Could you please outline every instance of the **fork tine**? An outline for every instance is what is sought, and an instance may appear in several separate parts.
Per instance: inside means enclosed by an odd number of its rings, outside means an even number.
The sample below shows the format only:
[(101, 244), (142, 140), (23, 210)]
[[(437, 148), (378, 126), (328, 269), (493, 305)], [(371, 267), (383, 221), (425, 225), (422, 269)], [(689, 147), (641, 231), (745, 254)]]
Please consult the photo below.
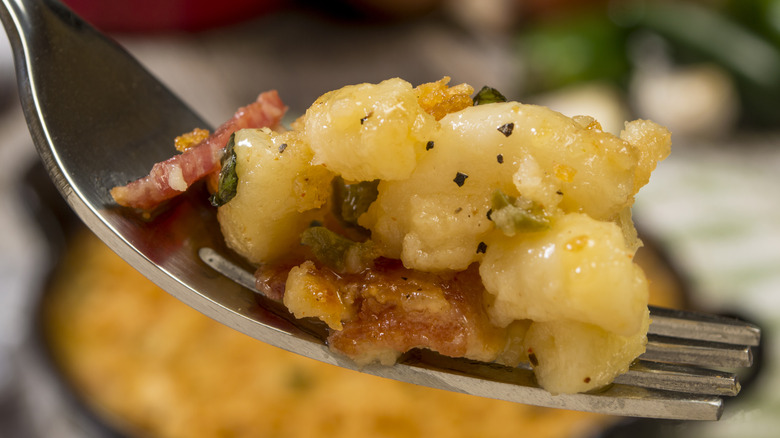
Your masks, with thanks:
[(451, 391), (539, 406), (637, 417), (690, 420), (716, 420), (720, 418), (724, 406), (722, 397), (713, 395), (691, 394), (616, 383), (602, 391), (587, 393), (554, 395), (537, 386), (531, 370), (445, 357), (430, 351), (423, 350), (415, 352), (400, 363), (392, 367), (372, 366), (364, 368), (364, 372), (422, 385), (435, 387)]
[(213, 249), (208, 247), (203, 247), (198, 250), (198, 254), (202, 261), (218, 272), (251, 291), (259, 293), (256, 288), (255, 278), (252, 272), (248, 271), (226, 259), (219, 253)]
[(726, 344), (654, 335), (649, 334), (646, 352), (640, 358), (651, 361), (677, 363), (706, 367), (723, 368), (730, 368), (751, 367), (753, 360), (752, 350), (750, 346)]
[(682, 334), (687, 339), (748, 346), (758, 346), (760, 342), (760, 328), (753, 324), (734, 318), (695, 312), (649, 306), (652, 320), (648, 333), (671, 337), (678, 337)]
[(617, 383), (655, 389), (693, 394), (728, 396), (736, 396), (741, 388), (736, 374), (675, 364), (651, 362), (640, 360), (631, 366), (629, 371), (617, 377), (614, 382)]

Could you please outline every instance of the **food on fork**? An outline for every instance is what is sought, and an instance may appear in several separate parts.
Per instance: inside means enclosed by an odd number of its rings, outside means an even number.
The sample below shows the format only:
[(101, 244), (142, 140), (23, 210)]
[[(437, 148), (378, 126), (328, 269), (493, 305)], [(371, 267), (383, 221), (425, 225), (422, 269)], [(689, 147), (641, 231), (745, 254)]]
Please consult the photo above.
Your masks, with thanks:
[(231, 119), (225, 123), (211, 135), (195, 141), (198, 135), (207, 131), (199, 129), (178, 138), (176, 142), (177, 148), (185, 152), (155, 165), (149, 175), (126, 185), (113, 188), (111, 194), (115, 201), (121, 205), (147, 210), (155, 207), (161, 203), (184, 192), (194, 183), (220, 171), (220, 160), (225, 144), (234, 131), (246, 128), (278, 125), (287, 109), (274, 90), (260, 94), (255, 102), (239, 109)]
[[(262, 121), (266, 125), (233, 131), (221, 156), (221, 169), (212, 200), (227, 245), (256, 266), (257, 288), (267, 296), (281, 300), (297, 318), (314, 317), (329, 326), (328, 346), (362, 364), (377, 362), (392, 364), (407, 350), (424, 347), (445, 355), (513, 365), (529, 361), (541, 386), (553, 393), (583, 392), (607, 385), (644, 351), (649, 320), (647, 279), (632, 259), (640, 244), (630, 214), (636, 192), (648, 182), (652, 170), (670, 151), (670, 133), (651, 121), (629, 121), (619, 137), (603, 131), (598, 122), (589, 116), (566, 117), (547, 108), (508, 101), (497, 91), (486, 87), (477, 93), (467, 84), (450, 87), (446, 78), (416, 87), (401, 79), (349, 86), (324, 94), (287, 130), (275, 118)], [(118, 198), (120, 204), (149, 209), (155, 202), (130, 203)], [(284, 109), (279, 100), (272, 108)]]

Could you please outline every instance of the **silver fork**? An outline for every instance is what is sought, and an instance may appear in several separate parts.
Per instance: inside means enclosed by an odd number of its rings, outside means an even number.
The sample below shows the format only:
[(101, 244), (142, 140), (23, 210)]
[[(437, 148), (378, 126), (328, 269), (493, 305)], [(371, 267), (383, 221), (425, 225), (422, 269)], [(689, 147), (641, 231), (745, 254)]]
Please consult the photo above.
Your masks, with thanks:
[[(225, 247), (213, 210), (202, 190), (195, 189), (173, 202), (158, 216), (147, 220), (114, 206), (108, 190), (147, 173), (154, 163), (168, 158), (171, 138), (207, 124), (114, 42), (103, 36), (55, 0), (3, 0), (0, 15), (14, 51), (21, 102), (35, 146), (56, 187), (85, 224), (126, 261), (172, 295), (206, 315), (266, 343), (337, 366), (355, 369), (353, 362), (331, 352), (323, 341), (323, 325), (294, 319), (280, 304), (257, 296), (250, 268)], [(645, 356), (607, 390), (592, 394), (552, 395), (537, 386), (529, 367), (512, 368), (443, 357), (427, 351), (414, 351), (394, 367), (368, 366), (359, 371), (442, 389), (528, 404), (628, 416), (707, 420), (719, 419), (723, 408), (723, 396), (736, 394), (740, 389), (735, 375), (703, 368), (751, 366), (750, 346), (758, 344), (759, 331), (755, 326), (716, 317), (681, 314), (653, 308), (652, 336), (664, 336), (653, 339)], [(670, 340), (681, 333), (685, 336), (676, 342)], [(734, 343), (742, 347), (725, 347)]]
[[(650, 306), (652, 322), (649, 329), (647, 350), (630, 368), (628, 372), (619, 376), (609, 388), (594, 393), (551, 395), (536, 384), (529, 364), (515, 368), (445, 357), (429, 351), (416, 351), (409, 354), (393, 367), (379, 366), (363, 367), (361, 371), (381, 376), (452, 391), (534, 405), (639, 417), (694, 420), (718, 420), (722, 414), (724, 397), (737, 395), (741, 389), (736, 373), (722, 370), (753, 366), (752, 348), (760, 344), (760, 330), (756, 325), (733, 318)], [(251, 291), (257, 292), (253, 272), (205, 246), (198, 251), (201, 259), (215, 270)], [(308, 325), (308, 331), (322, 342), (326, 335), (321, 325)], [(354, 369), (354, 365), (336, 356), (327, 362)]]

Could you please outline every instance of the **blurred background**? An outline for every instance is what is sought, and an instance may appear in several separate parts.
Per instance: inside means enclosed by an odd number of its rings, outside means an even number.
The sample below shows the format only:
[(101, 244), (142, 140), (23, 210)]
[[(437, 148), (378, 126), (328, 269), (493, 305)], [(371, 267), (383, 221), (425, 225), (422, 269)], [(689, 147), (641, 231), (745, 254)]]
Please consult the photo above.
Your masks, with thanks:
[[(440, 421), (450, 425), (471, 414), (503, 425), (490, 436), (521, 432), (544, 436), (639, 436), (774, 437), (780, 429), (780, 376), (777, 335), (780, 327), (780, 0), (617, 1), (613, 0), (210, 0), (65, 0), (76, 12), (118, 41), (213, 125), (218, 125), (263, 90), (275, 88), (297, 115), (322, 93), (351, 83), (376, 82), (398, 75), (416, 85), (450, 75), (453, 83), (493, 86), (512, 100), (547, 105), (568, 115), (591, 114), (608, 130), (618, 134), (625, 120), (648, 117), (673, 131), (673, 152), (638, 196), (634, 216), (642, 230), (658, 244), (687, 304), (701, 310), (739, 315), (760, 324), (765, 331), (760, 373), (738, 399), (728, 401), (724, 418), (718, 423), (628, 422), (573, 414), (566, 421), (544, 410), (478, 405), (468, 397), (449, 399), (402, 387), (356, 387), (351, 376), (331, 375), (330, 399), (324, 389), (306, 398), (296, 391), (309, 387), (320, 371), (275, 352), (255, 352), (302, 373), (293, 374), (287, 389), (297, 394), (289, 400), (311, 410), (297, 410), (297, 421), (339, 399), (353, 399), (342, 411), (327, 411), (340, 422), (311, 429), (323, 436), (361, 431), (357, 419), (376, 414), (356, 405), (374, 405), (361, 399), (386, 391), (376, 410), (407, 399), (424, 400), (426, 407), (389, 417), (368, 436), (421, 436), (420, 425), (398, 425), (439, 402), (451, 415)], [(43, 215), (42, 211), (58, 211), (57, 201), (42, 194), (46, 184), (34, 168), (37, 161), (18, 101), (12, 57), (6, 38), (0, 42), (0, 224), (0, 437), (200, 436), (184, 427), (159, 432), (150, 417), (174, 418), (173, 410), (182, 399), (165, 399), (163, 388), (172, 386), (169, 374), (159, 373), (153, 383), (137, 372), (132, 383), (113, 373), (97, 388), (114, 386), (112, 402), (85, 401), (77, 383), (65, 383), (66, 397), (50, 387), (62, 384), (58, 362), (43, 364), (30, 348), (35, 342), (41, 297), (51, 288), (49, 271), (59, 268), (109, 270), (116, 282), (146, 288), (133, 274), (84, 255), (105, 250), (97, 244), (72, 244), (72, 228), (52, 224), (63, 221), (63, 214)], [(227, 414), (214, 416), (210, 429), (199, 429), (203, 436), (293, 436), (272, 414), (274, 407), (258, 399), (254, 410), (227, 394), (227, 402), (204, 386), (190, 400), (215, 403), (231, 413), (249, 411), (250, 423)], [(55, 314), (53, 342), (77, 342), (79, 321)], [(157, 402), (137, 408), (140, 414), (123, 414), (113, 405), (141, 386), (147, 399)], [(235, 341), (247, 349), (260, 348), (228, 337), (206, 353), (251, 363), (258, 358), (224, 353), (220, 348)], [(149, 368), (145, 359), (127, 351), (111, 360)], [(173, 308), (151, 291), (143, 309)], [(121, 317), (110, 315), (84, 331), (100, 332)], [(201, 327), (193, 332), (220, 330), (202, 322), (160, 330)], [(502, 412), (518, 421), (511, 426), (486, 412)], [(72, 247), (83, 248), (78, 262), (66, 263)], [(178, 417), (181, 424), (194, 423), (199, 411), (191, 406), (190, 417)], [(478, 421), (469, 430), (474, 437), (489, 429)], [(191, 370), (196, 366), (181, 355), (176, 366)], [(209, 363), (197, 361), (203, 380), (209, 376)], [(220, 378), (232, 372), (251, 379), (229, 364)], [(252, 425), (273, 423), (276, 428), (252, 430)], [(77, 290), (96, 283), (81, 279)], [(95, 366), (82, 374), (100, 375)], [(144, 425), (133, 424), (135, 418), (146, 418)], [(265, 386), (257, 394), (274, 394)]]

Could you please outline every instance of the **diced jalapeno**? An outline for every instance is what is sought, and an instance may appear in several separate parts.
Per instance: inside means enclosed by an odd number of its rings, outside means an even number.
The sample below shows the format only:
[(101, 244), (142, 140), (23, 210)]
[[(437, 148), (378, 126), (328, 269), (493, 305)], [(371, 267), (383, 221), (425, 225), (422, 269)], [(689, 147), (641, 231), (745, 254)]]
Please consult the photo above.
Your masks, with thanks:
[(211, 203), (216, 207), (222, 206), (234, 198), (237, 191), (238, 177), (236, 171), (236, 154), (234, 149), (235, 139), (233, 133), (230, 137), (221, 160), (221, 168), (218, 180), (218, 189), (210, 198)]
[(495, 223), (496, 227), (502, 230), (505, 235), (512, 236), (517, 233), (541, 231), (550, 227), (550, 221), (540, 204), (522, 197), (518, 197), (508, 196), (500, 190), (496, 190), (493, 194), (491, 201), (491, 209), (488, 217)]
[(369, 181), (365, 181), (348, 184), (340, 176), (333, 179), (333, 204), (336, 215), (342, 219), (345, 223), (356, 226), (358, 217), (367, 211), (369, 207), (377, 198), (379, 180)]
[(484, 86), (475, 96), (473, 99), (473, 103), (475, 106), (477, 105), (500, 102), (505, 102), (507, 101), (506, 97), (502, 95), (499, 91), (494, 88), (488, 86)]
[(357, 272), (366, 267), (375, 257), (373, 241), (355, 242), (322, 226), (314, 226), (306, 229), (301, 235), (301, 243), (310, 247), (313, 254), (319, 261), (337, 272)]

